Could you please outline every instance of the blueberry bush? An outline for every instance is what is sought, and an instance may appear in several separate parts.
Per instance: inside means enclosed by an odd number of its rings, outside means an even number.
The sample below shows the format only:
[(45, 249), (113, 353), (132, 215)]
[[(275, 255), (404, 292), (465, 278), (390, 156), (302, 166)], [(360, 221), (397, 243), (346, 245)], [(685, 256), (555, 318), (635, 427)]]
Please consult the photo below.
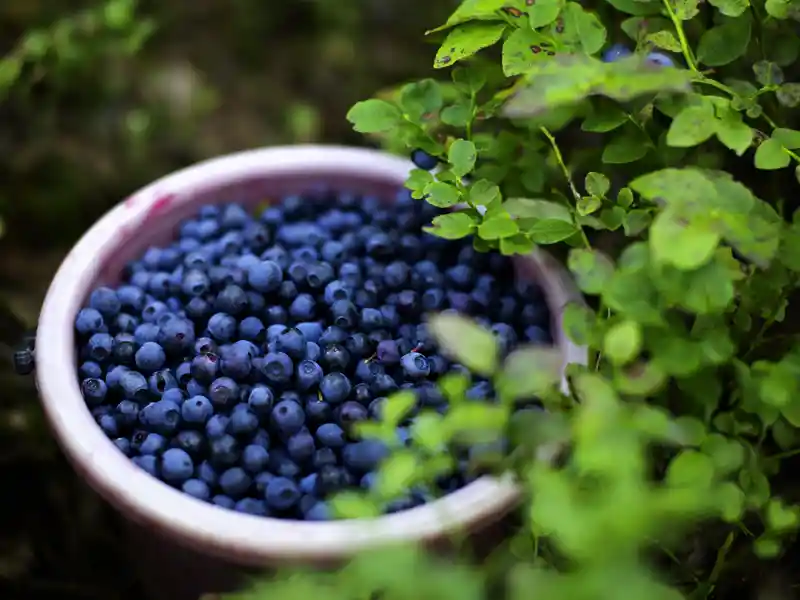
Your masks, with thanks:
[[(443, 25), (426, 32), (440, 44), (432, 65), (443, 76), (414, 82), (355, 105), (347, 116), (355, 128), (396, 152), (411, 152), (416, 166), (405, 184), (415, 199), (448, 211), (435, 215), (426, 231), (450, 240), (468, 238), (478, 251), (513, 256), (544, 247), (563, 258), (588, 302), (567, 306), (562, 324), (569, 338), (589, 349), (588, 363), (568, 365), (564, 391), (552, 352), (541, 347), (522, 348), (506, 356), (492, 333), (460, 316), (445, 314), (430, 321), (439, 342), (451, 356), (494, 382), (495, 402), (475, 405), (464, 398), (469, 382), (463, 373), (438, 381), (453, 410), (445, 417), (425, 413), (414, 419), (410, 447), (394, 449), (381, 465), (375, 489), (338, 495), (332, 505), (344, 517), (371, 517), (386, 498), (434, 479), (453, 466), (451, 441), (492, 448), (483, 467), (516, 475), (523, 497), (515, 532), (478, 562), (467, 545), (446, 557), (407, 547), (368, 553), (331, 572), (284, 572), (234, 597), (425, 598), (541, 597), (550, 599), (731, 598), (764, 592), (783, 599), (797, 595), (787, 570), (796, 562), (793, 545), (800, 515), (793, 466), (798, 453), (800, 350), (790, 309), (800, 273), (800, 220), (795, 192), (800, 174), (800, 125), (793, 110), (800, 102), (798, 59), (800, 4), (791, 0), (615, 0), (588, 3), (560, 0), (465, 0)], [(382, 423), (362, 425), (361, 435), (385, 439), (410, 405), (407, 394), (390, 396)], [(516, 399), (536, 394), (545, 410), (514, 411)]]

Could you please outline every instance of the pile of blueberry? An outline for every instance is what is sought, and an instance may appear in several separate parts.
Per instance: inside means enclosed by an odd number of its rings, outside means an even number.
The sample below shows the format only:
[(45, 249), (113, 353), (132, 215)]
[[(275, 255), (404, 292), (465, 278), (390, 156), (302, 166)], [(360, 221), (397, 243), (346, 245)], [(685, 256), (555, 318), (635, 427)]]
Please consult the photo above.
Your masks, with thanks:
[[(178, 238), (170, 246), (149, 249), (126, 269), (121, 286), (96, 288), (75, 320), (81, 392), (97, 423), (120, 450), (150, 474), (196, 498), (245, 513), (293, 519), (321, 520), (330, 517), (326, 498), (345, 487), (371, 485), (374, 470), (388, 449), (380, 442), (354, 438), (352, 423), (378, 417), (385, 398), (398, 389), (414, 390), (420, 408), (446, 412), (447, 404), (435, 383), (443, 373), (467, 370), (440, 354), (426, 326), (426, 314), (449, 309), (472, 316), (492, 329), (506, 351), (520, 342), (551, 343), (548, 311), (539, 288), (532, 284), (515, 284), (510, 260), (500, 255), (475, 252), (470, 240), (446, 241), (421, 231), (438, 210), (400, 190), (394, 204), (371, 196), (319, 190), (287, 197), (255, 218), (237, 203), (203, 207), (195, 217), (180, 224)], [(385, 507), (387, 512), (406, 509), (463, 486), (471, 477), (466, 470), (438, 482), (439, 490), (417, 490)], [(467, 397), (480, 400), (493, 396), (490, 382), (474, 377)], [(397, 429), (398, 442), (407, 442), (409, 419)]]

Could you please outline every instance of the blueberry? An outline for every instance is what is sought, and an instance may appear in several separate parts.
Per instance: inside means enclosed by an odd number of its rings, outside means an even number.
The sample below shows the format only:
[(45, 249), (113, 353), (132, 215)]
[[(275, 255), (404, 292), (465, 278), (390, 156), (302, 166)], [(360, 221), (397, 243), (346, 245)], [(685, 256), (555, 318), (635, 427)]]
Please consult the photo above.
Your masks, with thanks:
[(279, 264), (271, 260), (263, 260), (257, 264), (250, 266), (247, 270), (247, 283), (255, 290), (264, 293), (274, 291), (278, 289), (283, 279), (283, 272)]
[(147, 380), (142, 374), (136, 371), (126, 370), (119, 375), (119, 385), (125, 398), (140, 401), (144, 401), (149, 395), (149, 388)]
[(236, 437), (247, 437), (253, 435), (259, 427), (259, 420), (255, 413), (251, 411), (247, 404), (237, 404), (232, 411), (230, 415), (230, 420), (228, 424), (228, 433)]
[(210, 317), (207, 328), (212, 338), (219, 342), (228, 342), (232, 340), (236, 333), (237, 327), (236, 319), (232, 316), (224, 313), (216, 313)]
[(314, 342), (307, 342), (306, 349), (305, 360), (317, 361), (321, 358), (322, 352), (318, 344)]
[(84, 361), (79, 368), (79, 374), (82, 379), (89, 378), (103, 378), (103, 370), (101, 366), (97, 363), (93, 361)]
[(315, 395), (307, 398), (304, 404), (305, 413), (309, 423), (316, 424), (324, 423), (330, 420), (333, 414), (333, 410), (330, 404), (321, 400)]
[(313, 473), (308, 475), (301, 479), (299, 486), (301, 492), (306, 495), (313, 495), (316, 489), (317, 483), (317, 473)]
[(181, 420), (180, 409), (177, 404), (170, 401), (162, 400), (149, 404), (140, 411), (140, 421), (148, 430), (165, 435), (171, 435), (177, 430)]
[(206, 483), (210, 487), (216, 487), (218, 480), (218, 475), (215, 468), (206, 459), (196, 466), (195, 477)]
[(236, 502), (231, 498), (227, 496), (223, 495), (217, 495), (212, 498), (212, 503), (220, 507), (231, 510), (235, 509)]
[(188, 479), (183, 483), (181, 488), (184, 493), (200, 500), (208, 501), (211, 496), (210, 486), (204, 481), (199, 479)]
[(272, 410), (274, 399), (273, 391), (269, 387), (262, 385), (257, 385), (252, 388), (248, 397), (247, 402), (251, 410), (261, 419), (268, 417)]
[(183, 402), (181, 406), (181, 416), (184, 422), (189, 425), (195, 425), (200, 426), (205, 425), (214, 413), (213, 405), (209, 399), (203, 396), (195, 396)]
[(93, 333), (89, 339), (86, 346), (86, 351), (89, 359), (93, 360), (99, 363), (103, 363), (111, 357), (114, 347), (114, 338), (107, 333)]
[(241, 315), (248, 307), (248, 300), (246, 292), (239, 286), (231, 284), (226, 286), (217, 296), (214, 303), (214, 309), (220, 312), (229, 314), (233, 316)]
[(190, 363), (189, 372), (190, 377), (195, 379), (201, 383), (208, 384), (216, 379), (220, 365), (218, 356), (215, 353), (207, 352), (194, 357)]
[(129, 428), (135, 426), (138, 421), (139, 411), (139, 406), (136, 402), (129, 400), (122, 400), (115, 408), (115, 416), (118, 423), (122, 428)]
[(177, 448), (170, 448), (162, 454), (160, 462), (160, 468), (162, 477), (166, 482), (180, 484), (191, 478), (194, 472), (194, 465), (192, 460), (188, 453), (181, 449)]
[(404, 374), (411, 379), (419, 379), (427, 377), (430, 373), (430, 365), (426, 357), (417, 352), (410, 352), (402, 357), (401, 363)]
[(268, 509), (266, 504), (263, 500), (247, 497), (237, 501), (234, 507), (233, 507), (235, 511), (256, 516), (268, 516)]
[(209, 455), (211, 464), (217, 468), (224, 468), (233, 466), (238, 462), (240, 455), (240, 447), (236, 439), (232, 435), (225, 434), (211, 439), (209, 445)]
[(304, 514), (307, 521), (326, 521), (331, 519), (331, 511), (329, 507), (325, 502), (319, 501), (312, 505)]
[(412, 162), (419, 168), (429, 171), (435, 168), (439, 161), (433, 156), (421, 149), (417, 149), (412, 152), (411, 157)]
[(294, 506), (298, 501), (301, 494), (299, 489), (293, 481), (287, 478), (281, 477), (276, 477), (270, 481), (267, 485), (265, 493), (265, 499), (269, 507), (278, 510), (287, 510)]
[(356, 326), (359, 321), (359, 314), (355, 305), (348, 300), (336, 300), (331, 306), (330, 310), (333, 321), (336, 326), (345, 329), (350, 329)]
[(252, 369), (251, 354), (249, 350), (242, 347), (233, 345), (225, 354), (220, 362), (220, 370), (222, 374), (236, 380), (240, 381), (246, 379)]
[(659, 52), (650, 52), (646, 58), (646, 62), (649, 64), (655, 65), (659, 67), (674, 67), (675, 64), (671, 57), (663, 53)]
[(342, 427), (349, 428), (353, 423), (366, 420), (368, 417), (368, 410), (361, 404), (354, 401), (346, 401), (337, 410), (338, 420)]
[(239, 324), (239, 334), (242, 339), (257, 343), (261, 343), (264, 341), (266, 334), (266, 329), (262, 321), (258, 318), (254, 316), (247, 316)]
[(383, 316), (379, 309), (366, 307), (361, 311), (360, 320), (360, 327), (367, 332), (381, 329), (384, 325)]
[(346, 442), (345, 434), (343, 429), (334, 423), (325, 423), (318, 428), (316, 432), (316, 440), (323, 446), (331, 448), (340, 448), (344, 446)]
[(131, 448), (130, 439), (123, 437), (118, 437), (113, 440), (114, 445), (121, 451), (124, 455), (129, 456), (131, 455)]
[(122, 310), (130, 311), (132, 313), (140, 313), (144, 307), (146, 294), (141, 288), (131, 285), (121, 285), (116, 292)]
[(552, 337), (543, 327), (537, 326), (528, 326), (524, 332), (524, 336), (527, 341), (533, 344), (540, 344), (545, 345), (552, 344)]
[(329, 371), (342, 371), (346, 370), (350, 362), (350, 356), (345, 348), (338, 344), (331, 344), (326, 347), (321, 357), (321, 361)]
[(316, 448), (313, 436), (306, 430), (302, 430), (289, 438), (286, 443), (288, 453), (291, 459), (298, 463), (303, 463), (311, 458)]
[(326, 466), (334, 466), (337, 464), (338, 460), (336, 453), (332, 448), (324, 447), (316, 450), (312, 458), (312, 465), (315, 470), (319, 470)]
[(276, 429), (284, 436), (288, 437), (298, 432), (302, 428), (305, 423), (305, 415), (301, 406), (296, 402), (289, 400), (284, 400), (275, 405), (271, 415), (271, 422)]
[(150, 455), (146, 456), (135, 456), (131, 459), (134, 464), (156, 478), (159, 473), (159, 461), (157, 457)]
[(266, 466), (269, 460), (269, 452), (261, 445), (250, 444), (244, 448), (241, 459), (243, 468), (250, 473), (256, 474), (262, 471)]
[(146, 342), (136, 351), (135, 358), (136, 367), (145, 372), (152, 372), (161, 368), (165, 363), (166, 359), (166, 355), (162, 347), (155, 342)]
[(102, 379), (93, 377), (84, 379), (81, 384), (81, 391), (85, 401), (90, 406), (98, 406), (102, 404), (106, 398), (108, 391), (107, 384)]
[(149, 433), (142, 442), (138, 446), (138, 451), (140, 455), (159, 455), (167, 448), (167, 439), (162, 435), (154, 433)]
[(394, 365), (400, 363), (401, 356), (398, 347), (397, 342), (393, 340), (383, 340), (378, 344), (376, 352), (376, 358), (380, 363), (388, 365)]
[(325, 329), (320, 337), (319, 342), (320, 347), (324, 348), (332, 344), (343, 344), (349, 336), (348, 332), (340, 327), (334, 325)]
[(325, 376), (320, 384), (320, 392), (324, 400), (332, 404), (339, 404), (345, 400), (350, 394), (352, 390), (352, 386), (347, 376), (342, 373), (334, 372)]
[(238, 383), (227, 377), (219, 377), (210, 384), (208, 393), (211, 403), (217, 408), (222, 409), (230, 407), (238, 400), (239, 394)]
[(282, 352), (294, 359), (302, 359), (305, 354), (307, 340), (301, 331), (296, 328), (285, 328), (278, 336), (275, 341), (278, 352)]
[(360, 403), (364, 405), (368, 405), (373, 399), (373, 397), (368, 384), (362, 383), (357, 383), (353, 390), (352, 396), (355, 401)]
[(371, 352), (372, 346), (368, 337), (362, 333), (356, 332), (349, 336), (345, 342), (345, 347), (350, 355), (351, 356), (359, 359), (368, 356)]
[(90, 294), (89, 301), (90, 308), (95, 309), (107, 319), (112, 317), (119, 313), (122, 307), (121, 303), (116, 293), (113, 289), (106, 287), (98, 287)]
[(158, 341), (168, 354), (180, 355), (186, 352), (192, 348), (196, 338), (193, 324), (188, 320), (181, 318), (174, 318), (161, 325)]
[(365, 473), (369, 471), (374, 471), (380, 462), (388, 454), (388, 449), (383, 442), (370, 439), (349, 444), (343, 449), (342, 457), (345, 465), (350, 469), (357, 472)]
[(219, 486), (226, 495), (233, 498), (240, 498), (245, 495), (252, 485), (252, 480), (245, 470), (240, 467), (232, 467), (221, 473), (218, 482)]
[(305, 391), (311, 390), (317, 387), (320, 383), (323, 377), (323, 371), (321, 366), (316, 362), (309, 360), (302, 360), (297, 367), (297, 374), (296, 378), (298, 389)]
[(399, 387), (393, 377), (386, 373), (378, 373), (370, 384), (370, 391), (375, 396), (384, 396), (396, 391)]
[(317, 480), (317, 487), (316, 494), (320, 496), (327, 496), (347, 487), (350, 483), (350, 478), (346, 470), (336, 465), (323, 465), (319, 470)]

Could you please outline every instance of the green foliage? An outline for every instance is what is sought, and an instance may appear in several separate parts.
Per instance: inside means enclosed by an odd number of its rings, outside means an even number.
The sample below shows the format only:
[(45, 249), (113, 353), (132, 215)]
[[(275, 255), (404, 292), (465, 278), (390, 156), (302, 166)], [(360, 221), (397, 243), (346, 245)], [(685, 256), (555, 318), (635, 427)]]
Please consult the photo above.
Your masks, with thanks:
[[(549, 600), (730, 597), (740, 594), (740, 566), (782, 555), (800, 525), (793, 473), (782, 466), (800, 450), (800, 349), (788, 315), (800, 273), (800, 219), (795, 192), (800, 164), (800, 121), (791, 109), (800, 103), (800, 83), (793, 82), (800, 45), (794, 40), (800, 5), (796, 0), (711, 0), (610, 0), (585, 4), (561, 0), (465, 0), (444, 25), (428, 32), (441, 40), (433, 67), (451, 68), (449, 81), (425, 80), (405, 86), (396, 102), (365, 100), (347, 114), (357, 131), (375, 133), (392, 148), (424, 149), (444, 162), (435, 173), (413, 170), (406, 184), (415, 198), (452, 211), (435, 218), (427, 231), (449, 239), (473, 236), (475, 249), (513, 255), (558, 243), (586, 303), (566, 306), (563, 324), (567, 336), (590, 351), (587, 365), (568, 365), (563, 383), (561, 357), (555, 350), (530, 346), (503, 357), (489, 331), (451, 314), (432, 317), (432, 328), (444, 349), (474, 371), (493, 379), (497, 396), (491, 404), (465, 401), (468, 377), (454, 374), (439, 383), (452, 408), (446, 416), (422, 412), (415, 421), (411, 448), (396, 448), (381, 470), (381, 485), (371, 492), (341, 497), (334, 503), (344, 517), (373, 516), (396, 495), (451, 470), (455, 451), (466, 446), (492, 447), (480, 466), (498, 473), (513, 473), (523, 493), (523, 526), (495, 552), (502, 567), (466, 570), (404, 549), (415, 561), (371, 554), (324, 578), (332, 597), (418, 597), (422, 570), (436, 567), (451, 587), (436, 589), (437, 598), (484, 595), (477, 582), (499, 577), (509, 598), (537, 596)], [(303, 594), (324, 580), (318, 574), (266, 584), (247, 598)], [(382, 424), (364, 424), (361, 435), (392, 441), (394, 425), (414, 400), (400, 393)], [(633, 41), (634, 55), (609, 64), (597, 56), (621, 31)], [(676, 67), (656, 67), (644, 59), (653, 48), (672, 53)], [(354, 570), (368, 564), (375, 586), (348, 580)], [(547, 411), (514, 411), (517, 401), (537, 397)], [(506, 450), (491, 445), (503, 437), (511, 441)]]

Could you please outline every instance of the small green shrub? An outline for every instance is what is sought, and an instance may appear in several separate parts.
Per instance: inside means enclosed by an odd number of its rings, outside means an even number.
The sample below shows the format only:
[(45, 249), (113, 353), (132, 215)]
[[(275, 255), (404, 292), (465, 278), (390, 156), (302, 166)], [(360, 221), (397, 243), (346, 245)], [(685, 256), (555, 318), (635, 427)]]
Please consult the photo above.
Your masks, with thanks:
[[(466, 0), (433, 35), (443, 36), (433, 67), (450, 71), (450, 81), (428, 79), (406, 85), (387, 97), (359, 102), (347, 115), (357, 131), (378, 136), (388, 148), (402, 152), (421, 147), (445, 163), (436, 174), (414, 169), (406, 184), (416, 198), (444, 208), (464, 206), (434, 219), (429, 231), (446, 238), (473, 236), (476, 249), (514, 255), (557, 244), (591, 308), (577, 304), (567, 307), (563, 325), (571, 339), (590, 348), (589, 366), (568, 366), (569, 394), (559, 390), (558, 362), (542, 349), (522, 348), (499, 365), (492, 335), (466, 320), (441, 315), (434, 322), (440, 342), (466, 364), (495, 378), (500, 401), (483, 405), (463, 402), (464, 380), (450, 377), (441, 383), (454, 409), (447, 417), (427, 415), (415, 422), (413, 448), (396, 450), (383, 466), (380, 493), (387, 497), (450, 468), (448, 442), (483, 443), (507, 435), (511, 449), (492, 463), (497, 472), (513, 470), (524, 491), (521, 527), (481, 566), (430, 556), (413, 547), (362, 555), (336, 572), (281, 575), (236, 598), (457, 599), (501, 596), (555, 600), (721, 598), (744, 594), (743, 585), (760, 586), (759, 574), (777, 563), (795, 534), (799, 518), (794, 481), (787, 463), (800, 447), (800, 350), (787, 317), (800, 272), (800, 214), (795, 214), (800, 138), (792, 109), (800, 102), (800, 84), (787, 80), (798, 68), (800, 3), (795, 0), (611, 0), (584, 4), (563, 0)], [(381, 497), (349, 493), (334, 501), (343, 517), (370, 516)], [(369, 425), (361, 434), (380, 437), (414, 400), (400, 393), (392, 399), (387, 424)], [(549, 411), (511, 417), (515, 398), (537, 393)], [(611, 63), (597, 57), (610, 43), (625, 40), (634, 54)], [(676, 67), (652, 65), (644, 58), (654, 50), (670, 53)]]

